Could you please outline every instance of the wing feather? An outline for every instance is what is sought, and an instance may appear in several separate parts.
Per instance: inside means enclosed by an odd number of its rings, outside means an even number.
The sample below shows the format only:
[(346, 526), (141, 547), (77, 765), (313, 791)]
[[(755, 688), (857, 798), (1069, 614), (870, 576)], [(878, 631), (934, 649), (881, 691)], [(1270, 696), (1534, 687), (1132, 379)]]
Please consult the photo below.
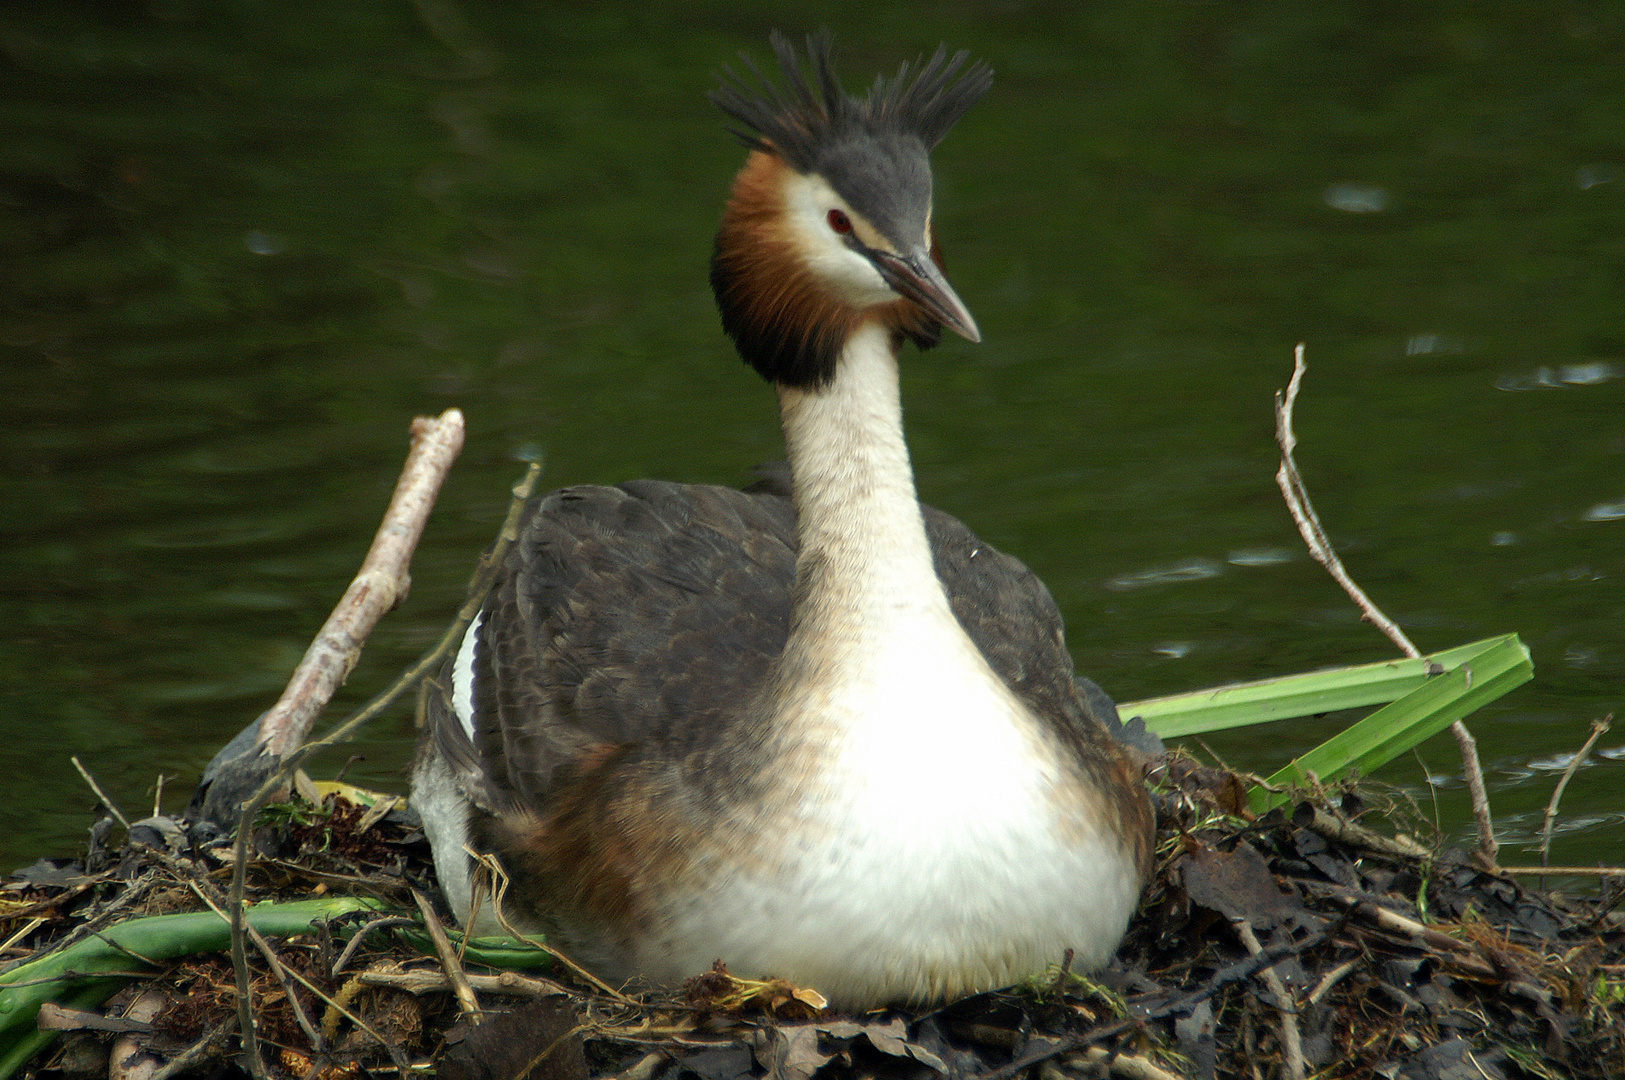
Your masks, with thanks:
[[(543, 806), (562, 781), (617, 747), (662, 744), (676, 757), (707, 745), (716, 725), (744, 704), (782, 650), (788, 630), (795, 569), (795, 512), (781, 479), (771, 477), (751, 490), (649, 481), (558, 490), (534, 502), (491, 595), (475, 652), (477, 735), (471, 743), (450, 711), (449, 693), (430, 693), (425, 717), (436, 745), (482, 809)], [(1060, 614), (1045, 585), (1018, 560), (987, 545), (958, 520), (931, 507), (923, 508), (937, 570), (959, 621), (998, 674), (1036, 713), (1057, 719), (1074, 740), (1090, 745), (1106, 737), (1101, 709), (1075, 681)]]

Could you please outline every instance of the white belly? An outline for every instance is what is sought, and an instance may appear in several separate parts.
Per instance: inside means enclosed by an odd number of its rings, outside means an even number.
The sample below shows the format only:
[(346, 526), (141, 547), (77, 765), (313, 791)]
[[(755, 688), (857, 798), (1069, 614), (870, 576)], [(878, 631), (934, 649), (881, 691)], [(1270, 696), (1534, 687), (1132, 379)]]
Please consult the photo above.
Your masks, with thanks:
[(845, 681), (840, 692), (806, 702), (816, 735), (832, 747), (816, 780), (803, 784), (801, 804), (760, 838), (762, 858), (719, 874), (700, 895), (673, 899), (663, 913), (666, 933), (640, 943), (633, 966), (661, 982), (682, 979), (723, 958), (736, 976), (789, 978), (849, 1007), (953, 996), (1004, 985), (1042, 971), (1072, 948), (1080, 971), (1104, 965), (1120, 939), (1138, 899), (1139, 876), (1119, 841), (1068, 810), (1055, 797), (1061, 769), (1056, 748), (1004, 686), (980, 662), (900, 667), (877, 655), (864, 678)]

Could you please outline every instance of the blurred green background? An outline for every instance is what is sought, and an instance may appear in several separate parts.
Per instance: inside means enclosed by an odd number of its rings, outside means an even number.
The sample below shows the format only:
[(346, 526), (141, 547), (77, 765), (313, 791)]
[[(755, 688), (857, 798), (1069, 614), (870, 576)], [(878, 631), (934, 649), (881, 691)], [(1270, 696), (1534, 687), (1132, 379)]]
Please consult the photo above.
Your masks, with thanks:
[[(1079, 668), (1125, 699), (1392, 655), (1302, 548), (1275, 489), (1271, 402), (1303, 340), (1312, 366), (1297, 416), (1305, 478), (1356, 579), (1428, 650), (1515, 629), (1535, 651), (1536, 680), (1474, 718), (1510, 863), (1525, 861), (1558, 769), (1620, 695), (1625, 607), (1625, 7), (1574, 3), (1030, 3), (582, 5), (388, 0), (312, 3), (52, 0), (0, 9), (0, 622), (9, 630), (0, 659), (0, 865), (77, 849), (93, 802), (67, 761), (76, 752), (132, 817), (150, 810), (157, 777), (177, 810), (215, 748), (269, 704), (358, 564), (395, 480), (411, 415), (463, 407), (471, 438), (416, 560), (412, 598), (375, 633), (338, 706), (368, 697), (439, 635), (503, 512), (520, 453), (546, 451), (549, 485), (650, 477), (734, 483), (781, 452), (772, 395), (733, 355), (718, 327), (704, 275), (712, 231), (740, 151), (703, 95), (741, 48), (765, 58), (768, 30), (835, 29), (851, 86), (945, 41), (990, 61), (998, 81), (937, 152), (937, 225), (953, 280), (986, 334), (907, 361), (904, 394), (922, 494), (1035, 568), (1062, 604)], [(1625, 726), (1569, 787), (1555, 861), (1625, 861)], [(1454, 836), (1467, 820), (1453, 743), (1445, 736), (1383, 772)], [(1345, 723), (1331, 716), (1211, 740), (1231, 765), (1265, 773)], [(349, 778), (400, 790), (412, 731), (404, 710), (373, 727)]]

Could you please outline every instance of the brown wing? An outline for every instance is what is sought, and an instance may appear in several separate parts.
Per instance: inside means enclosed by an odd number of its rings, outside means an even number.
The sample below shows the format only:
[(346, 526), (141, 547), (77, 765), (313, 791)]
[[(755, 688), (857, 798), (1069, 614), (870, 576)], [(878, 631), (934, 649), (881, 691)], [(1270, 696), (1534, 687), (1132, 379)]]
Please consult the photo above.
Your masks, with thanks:
[[(451, 711), (447, 692), (430, 696), (427, 733), (484, 807), (543, 806), (558, 781), (618, 746), (666, 744), (674, 757), (699, 747), (753, 690), (783, 647), (788, 628), (795, 559), (795, 508), (771, 480), (750, 491), (649, 481), (558, 490), (535, 502), (489, 600), (476, 653), (478, 734), (471, 745)], [(1074, 680), (1059, 613), (1047, 589), (1021, 562), (985, 544), (958, 520), (927, 506), (925, 515), (938, 573), (961, 623), (998, 673), (1037, 713), (1055, 718), (1085, 743), (1101, 739), (1103, 729)], [(441, 683), (450, 686), (449, 663)]]

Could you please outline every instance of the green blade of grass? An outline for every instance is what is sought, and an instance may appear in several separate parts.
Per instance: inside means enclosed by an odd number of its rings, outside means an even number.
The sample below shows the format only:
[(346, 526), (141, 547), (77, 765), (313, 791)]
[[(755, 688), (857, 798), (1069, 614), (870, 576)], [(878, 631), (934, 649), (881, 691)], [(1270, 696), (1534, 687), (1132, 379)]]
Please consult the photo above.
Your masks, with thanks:
[[(553, 961), (552, 954), (523, 940), (505, 936), (464, 937), (460, 931), (448, 926), (445, 931), (448, 938), (467, 962), (503, 969), (529, 970), (550, 968)], [(416, 927), (399, 927), (395, 932), (397, 936), (426, 956), (432, 957), (436, 954), (428, 933)]]
[[(1312, 784), (1316, 779), (1331, 780), (1352, 774), (1365, 775), (1444, 729), (1448, 725), (1529, 680), (1534, 672), (1529, 652), (1515, 634), (1479, 643), (1479, 650), (1443, 673), (1426, 679), (1421, 685), (1291, 762), (1265, 781), (1271, 787)], [(1288, 801), (1291, 795), (1254, 786), (1248, 800), (1256, 813)]]
[[(42, 1004), (53, 1001), (88, 1007), (102, 1002), (132, 977), (153, 972), (153, 966), (190, 953), (222, 951), (230, 945), (230, 921), (213, 911), (131, 918), (0, 973), (0, 1080), (5, 1080), (59, 1033), (38, 1031), (35, 1020)], [(353, 912), (375, 910), (379, 904), (366, 898), (330, 897), (325, 899), (255, 905), (244, 912), (248, 923), (262, 933), (280, 936), (308, 932), (314, 919), (334, 919)]]
[(1517, 639), (1515, 635), (1504, 635), (1414, 659), (1405, 658), (1237, 684), (1118, 705), (1123, 718), (1143, 717), (1148, 729), (1166, 739), (1271, 721), (1393, 702), (1438, 677), (1428, 673), (1453, 670), (1477, 657)]

